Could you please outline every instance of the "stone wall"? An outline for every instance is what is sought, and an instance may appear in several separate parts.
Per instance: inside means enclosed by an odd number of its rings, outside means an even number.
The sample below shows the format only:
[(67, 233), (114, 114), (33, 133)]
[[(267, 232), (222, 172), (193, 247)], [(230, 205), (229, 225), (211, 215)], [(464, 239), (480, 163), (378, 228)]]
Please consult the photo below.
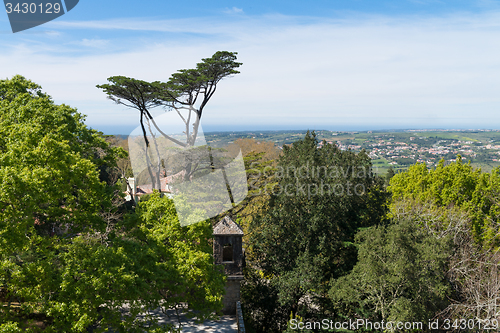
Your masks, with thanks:
[(225, 289), (225, 294), (223, 300), (224, 307), (222, 312), (227, 315), (236, 315), (236, 304), (240, 299), (240, 284), (243, 279), (243, 276), (227, 276), (226, 284)]
[(245, 328), (242, 310), (241, 307), (241, 303), (238, 301), (236, 304), (236, 308), (237, 312), (236, 315), (237, 319), (237, 323), (238, 333), (246, 333)]

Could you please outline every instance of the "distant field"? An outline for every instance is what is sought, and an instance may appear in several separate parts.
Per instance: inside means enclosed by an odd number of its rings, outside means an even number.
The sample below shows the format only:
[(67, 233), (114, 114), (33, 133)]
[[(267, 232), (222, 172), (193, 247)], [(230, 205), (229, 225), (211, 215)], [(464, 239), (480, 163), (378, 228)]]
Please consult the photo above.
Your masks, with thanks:
[(491, 170), (495, 168), (500, 167), (500, 162), (495, 162), (491, 161), (493, 162), (488, 162), (476, 163), (472, 162), (471, 165), (475, 168), (479, 168), (484, 172), (491, 172)]
[(412, 136), (429, 137), (435, 137), (439, 139), (450, 139), (463, 141), (482, 142), (496, 141), (500, 141), (500, 132), (496, 131), (454, 131), (429, 131), (427, 132), (420, 132), (412, 133), (411, 137)]
[[(486, 144), (500, 145), (500, 131), (494, 130), (434, 131), (435, 130), (422, 131), (413, 130), (389, 131), (341, 132), (322, 130), (315, 131), (319, 141), (327, 140), (327, 142), (340, 143), (344, 149), (352, 145), (358, 146), (369, 151), (380, 146), (379, 142), (386, 146), (384, 149), (388, 150), (388, 142), (392, 142), (393, 147), (402, 143), (411, 146), (416, 144), (420, 148), (429, 149), (434, 147), (445, 146), (450, 148), (449, 144), (457, 144), (466, 145), (469, 140), (472, 144), (467, 149), (473, 149), (475, 156), (472, 161), (473, 167), (478, 168), (485, 172), (490, 172), (493, 168), (500, 167), (500, 162), (492, 160), (500, 157), (499, 150), (485, 148)], [(219, 132), (205, 133), (207, 141), (212, 147), (222, 147), (240, 138), (250, 138), (260, 141), (270, 141), (279, 147), (290, 144), (304, 137), (307, 131), (300, 131), (253, 131), (231, 132)], [(372, 160), (374, 172), (380, 175), (385, 175), (391, 166), (396, 171), (404, 171), (409, 167), (400, 161), (408, 158), (403, 155), (416, 153), (397, 152), (393, 153), (402, 158), (386, 159), (383, 150), (379, 158)], [(418, 153), (418, 158), (436, 163), (444, 156)], [(445, 160), (449, 161), (455, 158), (455, 152), (446, 154)], [(468, 162), (470, 152), (462, 154)], [(401, 165), (389, 165), (393, 161), (398, 161)]]
[(379, 159), (373, 159), (372, 162), (373, 168), (373, 172), (379, 175), (383, 175), (386, 174), (388, 169), (389, 169), (390, 165), (389, 165), (387, 160), (382, 158), (377, 158)]

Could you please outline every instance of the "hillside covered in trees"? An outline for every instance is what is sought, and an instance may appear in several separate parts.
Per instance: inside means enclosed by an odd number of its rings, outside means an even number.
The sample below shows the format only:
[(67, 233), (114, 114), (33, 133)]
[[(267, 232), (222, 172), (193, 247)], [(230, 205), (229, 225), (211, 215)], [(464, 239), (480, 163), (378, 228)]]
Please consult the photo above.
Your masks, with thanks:
[(266, 191), (266, 205), (246, 224), (248, 251), (251, 263), (246, 271), (246, 280), (242, 294), (247, 324), (256, 332), (312, 331), (391, 331), (400, 332), (437, 331), (487, 331), (498, 328), (499, 313), (496, 305), (500, 289), (498, 268), (500, 188), (499, 169), (486, 173), (473, 168), (458, 156), (455, 162), (446, 164), (443, 160), (433, 169), (422, 163), (413, 164), (407, 171), (383, 178), (373, 174), (371, 161), (364, 151), (357, 153), (326, 143), (320, 145), (314, 133), (307, 133), (305, 137), (285, 147), (274, 165), (271, 190)]
[[(155, 193), (150, 198), (134, 206), (126, 203), (120, 185), (120, 178), (126, 165), (127, 153), (121, 148), (111, 146), (102, 134), (87, 127), (83, 121), (85, 117), (69, 106), (56, 104), (38, 85), (19, 75), (0, 82), (0, 332), (104, 332), (111, 328), (118, 332), (157, 332), (174, 331), (172, 325), (159, 325), (154, 317), (140, 314), (149, 309), (166, 309), (188, 304), (187, 310), (201, 319), (211, 317), (221, 309), (224, 278), (220, 270), (214, 266), (210, 244), (212, 227), (209, 220), (181, 228), (172, 200)], [(195, 218), (199, 211), (186, 206), (185, 210)]]
[(69, 106), (56, 104), (38, 85), (19, 75), (0, 83), (0, 332), (103, 332), (111, 328), (120, 332), (173, 332), (176, 328), (159, 325), (154, 318), (141, 315), (147, 309), (182, 307), (200, 319), (216, 317), (221, 313), (225, 276), (214, 264), (211, 243), (212, 225), (223, 216), (230, 215), (245, 231), (244, 243), (247, 263), (241, 296), (247, 332), (338, 331), (406, 332), (449, 331), (490, 331), (498, 328), (500, 284), (499, 259), (500, 171), (481, 172), (457, 156), (454, 162), (442, 161), (430, 169), (425, 163), (412, 164), (406, 171), (381, 176), (373, 172), (372, 160), (367, 152), (350, 150), (319, 140), (314, 132), (308, 133), (280, 149), (270, 142), (253, 138), (235, 138), (224, 148), (232, 157), (241, 151), (245, 164), (248, 194), (244, 200), (219, 216), (186, 226), (180, 225), (177, 215), (179, 209), (199, 221), (202, 212), (186, 203), (181, 207), (170, 198), (155, 192), (135, 204), (125, 202), (126, 179), (131, 173), (126, 141), (107, 136), (84, 125), (84, 116)]

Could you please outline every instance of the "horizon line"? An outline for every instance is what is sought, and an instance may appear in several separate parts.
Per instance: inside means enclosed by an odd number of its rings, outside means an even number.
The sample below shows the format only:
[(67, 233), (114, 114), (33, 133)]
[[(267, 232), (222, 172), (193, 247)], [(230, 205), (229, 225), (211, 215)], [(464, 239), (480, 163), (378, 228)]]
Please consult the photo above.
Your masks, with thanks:
[[(321, 129), (309, 128), (295, 129), (260, 129), (238, 130), (215, 130), (205, 131), (204, 134), (225, 133), (231, 133), (268, 132), (266, 133), (275, 132), (302, 132), (313, 131), (317, 132), (324, 131), (340, 133), (350, 133), (357, 132), (361, 133), (376, 132), (435, 132), (443, 131), (450, 132), (457, 131), (455, 132), (486, 131), (500, 131), (500, 128), (494, 129), (496, 128), (398, 128), (376, 129), (359, 129), (339, 130)], [(98, 131), (105, 135), (120, 136), (128, 136), (131, 134), (115, 133), (111, 134), (111, 131), (103, 131), (90, 126), (89, 127)]]

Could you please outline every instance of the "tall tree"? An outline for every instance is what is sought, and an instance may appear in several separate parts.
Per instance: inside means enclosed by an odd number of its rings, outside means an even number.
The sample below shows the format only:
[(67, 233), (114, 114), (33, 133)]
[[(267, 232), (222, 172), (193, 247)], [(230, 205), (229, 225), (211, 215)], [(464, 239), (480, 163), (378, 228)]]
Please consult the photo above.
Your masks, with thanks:
[[(357, 154), (351, 151), (343, 151), (336, 147), (325, 142), (320, 149), (314, 133), (307, 133), (305, 138), (285, 147), (278, 163), (277, 174), (278, 184), (270, 198), (270, 208), (261, 216), (252, 221), (249, 228), (259, 231), (252, 234), (250, 241), (257, 260), (254, 264), (269, 281), (264, 285), (275, 290), (271, 295), (276, 294), (280, 308), (275, 317), (282, 322), (288, 320), (291, 311), (293, 315), (312, 316), (326, 313), (328, 306), (328, 285), (330, 280), (348, 272), (355, 262), (356, 250), (352, 244), (356, 232), (359, 228), (373, 225), (381, 220), (385, 212), (383, 205), (385, 198), (382, 191), (383, 181), (374, 176), (371, 170), (371, 160), (365, 152)], [(247, 307), (248, 315), (257, 314), (263, 309), (252, 300), (248, 300)], [(252, 285), (248, 283), (241, 294), (251, 296)]]
[[(447, 297), (451, 295), (452, 287), (447, 280), (447, 262), (452, 252), (452, 244), (450, 236), (437, 239), (432, 233), (420, 227), (414, 220), (404, 219), (397, 219), (387, 226), (382, 225), (368, 228), (361, 231), (356, 235), (356, 242), (358, 246), (358, 262), (352, 271), (347, 275), (340, 278), (333, 283), (330, 293), (338, 313), (353, 320), (362, 319), (373, 322), (390, 321), (395, 323), (420, 321), (426, 324), (421, 328), (427, 329), (427, 321), (446, 308), (449, 303)], [(393, 331), (397, 331), (397, 327), (391, 327)]]
[(181, 227), (176, 213), (176, 207), (190, 219), (199, 220), (200, 212), (186, 205), (174, 206), (172, 201), (155, 194), (149, 201), (139, 205), (136, 212), (111, 222), (106, 214), (113, 211), (113, 201), (121, 196), (116, 197), (117, 187), (109, 182), (107, 169), (116, 167), (116, 159), (124, 154), (121, 148), (111, 148), (102, 134), (87, 127), (83, 121), (85, 117), (66, 105), (58, 105), (34, 83), (20, 76), (15, 76), (11, 80), (0, 80), (0, 329), (29, 329), (34, 319), (49, 332), (104, 332), (111, 328), (120, 332), (152, 332), (159, 327), (151, 316), (139, 316), (145, 309), (174, 306), (184, 301), (203, 318), (221, 308), (221, 295), (223, 288), (223, 277), (213, 264), (210, 253), (209, 240), (212, 225), (207, 221), (187, 227)]
[[(248, 195), (243, 201), (231, 210), (231, 214), (240, 218), (239, 222), (242, 226), (245, 232), (245, 240), (254, 230), (249, 230), (248, 225), (254, 217), (263, 213), (268, 205), (271, 193), (277, 183), (275, 179), (277, 160), (281, 150), (271, 142), (256, 141), (255, 139), (239, 139), (226, 148), (232, 156), (235, 156), (241, 151), (244, 158), (248, 187)], [(249, 248), (252, 244), (248, 244), (246, 250), (246, 254), (249, 255)]]
[(473, 169), (470, 163), (463, 163), (459, 155), (457, 161), (447, 165), (442, 159), (435, 169), (428, 169), (425, 164), (419, 163), (412, 166), (405, 172), (394, 175), (391, 179), (388, 189), (392, 194), (391, 212), (395, 213), (394, 208), (401, 199), (409, 203), (421, 204), (430, 203), (437, 209), (454, 206), (458, 207), (470, 216), (470, 226), (473, 237), (477, 242), (486, 248), (500, 248), (500, 169), (495, 169), (488, 173), (484, 173), (479, 169)]
[[(237, 52), (218, 51), (210, 58), (204, 58), (201, 62), (197, 64), (195, 69), (183, 69), (173, 74), (167, 83), (162, 86), (161, 97), (166, 106), (176, 111), (184, 122), (188, 146), (193, 146), (197, 138), (200, 121), (205, 107), (214, 94), (218, 84), (222, 79), (240, 73), (237, 69), (242, 63), (236, 62), (236, 58)], [(183, 109), (188, 109), (188, 114), (187, 118), (183, 117), (179, 111)], [(192, 119), (191, 118), (192, 113), (196, 114), (192, 127), (192, 131), (190, 128)]]
[[(103, 89), (110, 99), (120, 104), (137, 109), (140, 113), (140, 123), (146, 146), (146, 159), (150, 158), (148, 152), (150, 144), (148, 137), (155, 139), (151, 125), (166, 139), (182, 147), (194, 147), (198, 134), (200, 122), (205, 107), (214, 94), (219, 83), (222, 79), (238, 73), (237, 68), (242, 64), (235, 61), (237, 52), (219, 51), (209, 58), (205, 58), (192, 69), (183, 69), (173, 74), (167, 82), (148, 82), (122, 76), (113, 76), (108, 79), (108, 84), (98, 85), (97, 87)], [(175, 110), (183, 121), (185, 127), (184, 131), (186, 138), (184, 142), (166, 134), (157, 124), (150, 110), (159, 106), (163, 106), (170, 110)], [(146, 162), (154, 187), (159, 188), (160, 184), (159, 180), (161, 167), (161, 153), (157, 152), (160, 148), (155, 144), (157, 154), (156, 168), (154, 174), (150, 160)], [(189, 179), (192, 174), (191, 163), (187, 163), (185, 179)], [(148, 128), (146, 132), (145, 123)]]
[(390, 208), (391, 216), (409, 218), (422, 228), (432, 231), (438, 239), (446, 235), (452, 236), (454, 247), (448, 259), (450, 264), (447, 273), (447, 279), (452, 283), (455, 293), (449, 296), (451, 303), (442, 315), (443, 319), (460, 320), (466, 318), (484, 322), (498, 321), (498, 292), (500, 288), (499, 233), (500, 205), (500, 178), (498, 168), (486, 174), (479, 169), (473, 169), (471, 165), (462, 162), (459, 155), (456, 162), (446, 165), (443, 159), (435, 169), (428, 169), (424, 164), (417, 164), (411, 167), (405, 172), (397, 174), (391, 179), (389, 189), (392, 193)]

